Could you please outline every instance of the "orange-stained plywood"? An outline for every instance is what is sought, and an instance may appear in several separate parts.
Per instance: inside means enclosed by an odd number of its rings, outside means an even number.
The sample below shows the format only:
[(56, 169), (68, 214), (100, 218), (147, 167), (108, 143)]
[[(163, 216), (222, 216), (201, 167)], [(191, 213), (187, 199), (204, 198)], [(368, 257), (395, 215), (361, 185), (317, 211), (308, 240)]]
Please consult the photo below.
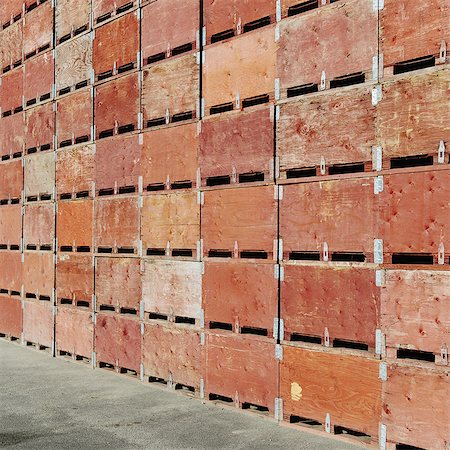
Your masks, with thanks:
[(41, 246), (49, 246), (52, 250), (55, 233), (55, 205), (52, 203), (46, 202), (48, 203), (31, 203), (24, 206), (23, 232), (24, 244), (26, 249), (28, 245), (37, 246), (37, 250)]
[(11, 291), (15, 291), (16, 295), (20, 295), (22, 289), (23, 277), (23, 266), (21, 253), (17, 251), (0, 251), (0, 266), (2, 269), (0, 272), (0, 289)]
[(202, 178), (236, 174), (242, 174), (254, 172), (273, 172), (273, 143), (274, 139), (273, 120), (273, 110), (265, 106), (259, 109), (233, 113), (225, 116), (212, 116), (202, 122), (201, 127), (200, 166)]
[(284, 329), (288, 340), (296, 340), (296, 335), (318, 337), (322, 338), (322, 345), (326, 328), (331, 342), (335, 339), (357, 342), (367, 344), (369, 348), (374, 348), (376, 329), (380, 328), (380, 289), (375, 284), (375, 270), (371, 268), (345, 266), (295, 265), (285, 264), (284, 269), (284, 281), (281, 285), (281, 317), (284, 322)]
[(96, 268), (95, 272), (96, 292), (97, 309), (102, 305), (111, 305), (118, 308), (130, 308), (139, 311), (142, 294), (141, 271), (141, 264), (139, 259), (133, 258), (114, 258), (102, 257), (96, 259)]
[(5, 199), (11, 198), (16, 199), (20, 198), (22, 194), (23, 182), (23, 175), (22, 160), (15, 160), (0, 164), (0, 200)]
[(203, 289), (203, 307), (207, 326), (212, 322), (230, 323), (236, 332), (254, 329), (266, 330), (268, 337), (272, 336), (274, 320), (278, 315), (278, 283), (274, 276), (274, 265), (247, 261), (248, 260), (235, 261), (226, 260), (222, 262), (210, 261), (204, 262)]
[(42, 101), (51, 98), (54, 78), (54, 59), (51, 51), (39, 55), (35, 58), (26, 61), (24, 65), (24, 97), (25, 105), (31, 104), (34, 99), (36, 102)]
[(55, 27), (56, 37), (58, 41), (62, 38), (70, 36), (75, 32), (81, 32), (84, 28), (88, 29), (90, 22), (91, 4), (91, 0), (60, 0), (56, 3), (55, 20)]
[(62, 201), (58, 203), (57, 224), (57, 231), (58, 245), (60, 248), (64, 246), (69, 246), (74, 248), (79, 247), (92, 247), (93, 231), (93, 200), (87, 199), (83, 200), (71, 201)]
[(16, 296), (0, 295), (0, 308), (1, 312), (0, 317), (0, 333), (17, 338), (21, 338), (22, 328), (22, 305), (20, 296)]
[(95, 347), (97, 363), (105, 363), (139, 372), (141, 359), (141, 334), (140, 325), (137, 320), (110, 314), (98, 314), (96, 318), (95, 339)]
[(14, 109), (22, 107), (24, 90), (24, 74), (23, 67), (5, 73), (2, 77), (0, 87), (0, 106), (3, 116), (8, 111), (13, 111)]
[[(312, 13), (298, 15), (280, 22), (280, 38), (278, 42), (277, 63), (277, 75), (280, 79), (281, 89), (312, 83), (320, 85), (323, 71), (328, 81), (341, 76), (363, 72), (369, 72), (369, 79), (372, 79), (372, 59), (378, 52), (378, 13), (373, 9), (373, 0), (350, 0), (337, 2), (329, 7), (320, 8)], [(300, 58), (302, 63), (298, 63)]]
[(24, 191), (26, 197), (44, 194), (53, 194), (55, 179), (55, 162), (53, 153), (38, 153), (25, 158), (24, 163), (25, 163), (24, 174)]
[(22, 206), (19, 204), (10, 204), (8, 205), (2, 205), (0, 208), (0, 244), (5, 245), (20, 245), (22, 236)]
[(23, 39), (23, 52), (25, 57), (32, 56), (34, 52), (42, 51), (44, 49), (52, 47), (53, 31), (53, 13), (52, 2), (47, 2), (27, 13), (24, 18)]
[(36, 107), (25, 112), (25, 124), (26, 128), (25, 143), (27, 151), (46, 145), (53, 149), (54, 122), (55, 116), (52, 103), (47, 103)]
[(387, 426), (387, 442), (400, 443), (418, 448), (443, 449), (447, 448), (450, 441), (450, 410), (448, 406), (449, 376), (448, 369), (438, 370), (430, 370), (418, 367), (405, 367), (394, 365), (388, 367), (388, 379), (383, 384), (383, 408), (382, 423)]
[(150, 261), (148, 260), (144, 262), (144, 270), (142, 278), (142, 297), (145, 312), (167, 315), (171, 321), (178, 317), (192, 318), (199, 320), (202, 315), (202, 265), (200, 262), (182, 261)]
[(22, 60), (23, 38), (23, 21), (19, 20), (1, 32), (0, 39), (0, 67), (4, 69), (5, 68), (11, 66), (16, 63), (20, 63)]
[(120, 13), (122, 9), (127, 5), (131, 3), (137, 4), (138, 3), (134, 0), (130, 3), (130, 0), (92, 0), (92, 7), (94, 19), (95, 23), (98, 20), (100, 23), (102, 21), (98, 19), (102, 19), (104, 20), (111, 16), (114, 12)]
[(54, 321), (52, 307), (49, 302), (35, 301), (24, 301), (23, 318), (23, 340), (50, 348), (52, 344), (54, 336)]
[(53, 253), (49, 252), (27, 252), (24, 254), (23, 273), (23, 281), (25, 294), (29, 293), (38, 296), (43, 296), (51, 299), (54, 286), (55, 268), (53, 262)]
[(286, 419), (293, 415), (325, 423), (326, 415), (330, 414), (331, 426), (341, 426), (370, 435), (375, 439), (378, 437), (378, 431), (381, 412), (381, 381), (379, 377), (379, 361), (363, 357), (284, 346), (280, 382), (284, 413)]
[(25, 143), (25, 113), (18, 113), (10, 116), (4, 117), (0, 120), (0, 152), (2, 156), (5, 155), (23, 154)]

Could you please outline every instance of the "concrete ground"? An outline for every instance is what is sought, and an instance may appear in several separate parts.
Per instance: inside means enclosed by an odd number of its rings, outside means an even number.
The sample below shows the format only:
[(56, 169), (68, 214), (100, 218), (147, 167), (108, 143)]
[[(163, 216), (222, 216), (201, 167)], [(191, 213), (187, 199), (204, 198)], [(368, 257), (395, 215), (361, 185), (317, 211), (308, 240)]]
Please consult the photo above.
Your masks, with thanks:
[(0, 339), (0, 447), (19, 449), (236, 449), (323, 449), (338, 450), (359, 448), (350, 445), (289, 428), (278, 426), (275, 422), (237, 411), (233, 411), (187, 397), (174, 394), (104, 370), (92, 370), (87, 366), (53, 358), (46, 354)]

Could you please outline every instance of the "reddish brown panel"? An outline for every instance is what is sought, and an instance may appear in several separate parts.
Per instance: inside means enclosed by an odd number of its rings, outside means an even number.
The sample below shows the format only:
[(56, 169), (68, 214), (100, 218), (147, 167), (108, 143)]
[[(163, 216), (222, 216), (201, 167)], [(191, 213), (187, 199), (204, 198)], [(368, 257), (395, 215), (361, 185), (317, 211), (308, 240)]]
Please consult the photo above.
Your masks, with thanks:
[(450, 441), (450, 410), (448, 406), (449, 374), (448, 369), (436, 370), (430, 370), (419, 367), (404, 367), (391, 364), (388, 368), (388, 379), (383, 385), (383, 409), (382, 422), (387, 428), (387, 440), (394, 443), (414, 446), (416, 448), (422, 448), (445, 449)]
[(380, 291), (375, 284), (375, 270), (367, 268), (343, 266), (324, 266), (284, 265), (284, 281), (281, 285), (281, 316), (284, 321), (284, 329), (288, 340), (316, 337), (321, 338), (324, 344), (325, 328), (331, 341), (340, 340), (367, 344), (369, 348), (374, 348), (376, 331), (380, 326), (379, 320), (380, 302)]
[(5, 25), (11, 22), (16, 17), (22, 15), (23, 7), (23, 0), (4, 0), (2, 3), (2, 8), (0, 11), (0, 24)]
[(143, 246), (144, 249), (165, 249), (169, 252), (174, 249), (196, 249), (198, 241), (200, 237), (200, 208), (198, 204), (196, 192), (173, 192), (165, 194), (154, 194), (144, 197), (141, 215), (141, 230)]
[[(92, 296), (94, 292), (94, 271), (93, 256), (90, 254), (58, 254), (57, 258), (56, 273), (56, 296), (59, 303), (63, 299), (71, 301), (75, 305), (81, 306), (88, 303), (90, 305), (92, 300)], [(79, 305), (78, 302), (83, 302), (82, 305)]]
[(74, 144), (91, 140), (92, 136), (92, 129), (94, 124), (93, 109), (93, 101), (91, 89), (76, 91), (73, 94), (63, 97), (57, 101), (56, 122), (56, 130), (58, 147)]
[(17, 296), (0, 295), (0, 308), (1, 312), (0, 317), (0, 333), (17, 338), (21, 338), (22, 328), (22, 307), (21, 298)]
[[(274, 26), (269, 26), (251, 33), (242, 35), (235, 39), (207, 47), (205, 51), (205, 61), (203, 65), (203, 92), (205, 100), (205, 107), (208, 114), (210, 107), (230, 102), (239, 103), (238, 99), (243, 100), (257, 96), (274, 93), (276, 55), (275, 30)], [(240, 108), (237, 104), (236, 110)]]
[(54, 121), (55, 114), (53, 108), (53, 104), (52, 102), (35, 107), (25, 112), (25, 122), (26, 130), (25, 141), (27, 152), (37, 147), (48, 146), (53, 149)]
[(26, 294), (30, 294), (47, 297), (51, 299), (54, 286), (54, 274), (53, 253), (49, 252), (26, 252), (24, 255), (23, 274), (24, 290)]
[(283, 186), (283, 198), (280, 204), (280, 234), (283, 241), (284, 251), (288, 253), (293, 251), (306, 252), (326, 252), (326, 246), (330, 253), (330, 259), (333, 259), (332, 253), (346, 252), (372, 254), (374, 246), (377, 198), (374, 194), (374, 178), (361, 178), (359, 179), (343, 179), (321, 182)]
[(382, 329), (385, 334), (387, 346), (395, 348), (404, 347), (440, 354), (442, 345), (450, 345), (450, 312), (448, 306), (450, 299), (450, 272), (444, 271), (387, 270), (385, 277), (386, 282), (381, 291), (381, 317)]
[(132, 0), (130, 3), (130, 0), (92, 0), (92, 6), (94, 21), (98, 22), (98, 23), (109, 18), (114, 12), (119, 13), (128, 9), (127, 5), (131, 4), (136, 5), (136, 0)]
[(199, 97), (199, 71), (196, 59), (196, 54), (191, 53), (189, 54), (165, 61), (152, 66), (143, 72), (142, 102), (144, 118), (144, 126), (150, 120), (158, 119), (162, 118), (166, 119), (166, 115), (171, 117), (177, 114), (192, 112), (195, 117), (196, 109), (196, 103)]
[(139, 246), (140, 211), (137, 197), (121, 197), (117, 198), (100, 198), (95, 200), (94, 209), (94, 241), (96, 249), (103, 247), (116, 249), (121, 248), (132, 248), (136, 253)]
[(26, 61), (24, 65), (24, 101), (27, 106), (34, 103), (52, 98), (52, 93), (54, 77), (54, 60), (52, 52), (50, 51), (39, 55), (35, 58)]
[(145, 62), (150, 57), (163, 53), (170, 54), (175, 48), (175, 53), (187, 44), (193, 44), (195, 48), (196, 35), (199, 25), (199, 2), (196, 0), (186, 0), (180, 3), (175, 6), (171, 0), (159, 0), (149, 4), (142, 8), (142, 38), (141, 36), (142, 55)]
[(60, 0), (56, 2), (55, 21), (55, 30), (58, 43), (62, 38), (66, 39), (75, 34), (77, 34), (89, 28), (90, 24), (91, 0)]
[(35, 246), (39, 249), (40, 246), (49, 246), (53, 249), (53, 240), (55, 236), (55, 207), (53, 203), (31, 203), (24, 206), (24, 223), (23, 227), (24, 244), (25, 248), (29, 245)]
[(118, 135), (110, 138), (98, 141), (96, 145), (95, 162), (95, 175), (96, 191), (113, 188), (115, 191), (119, 188), (134, 186), (136, 191), (138, 191), (139, 177), (141, 173), (141, 146), (138, 135)]
[(58, 247), (72, 247), (74, 252), (77, 247), (85, 247), (92, 248), (93, 232), (93, 200), (89, 199), (84, 200), (68, 201), (62, 201), (58, 203), (57, 224)]
[(95, 343), (96, 359), (98, 363), (105, 363), (139, 372), (141, 360), (141, 334), (139, 321), (113, 314), (98, 314), (96, 318), (95, 335)]
[(93, 47), (93, 62), (96, 75), (103, 74), (110, 71), (115, 75), (117, 70), (120, 74), (120, 71), (130, 64), (135, 64), (137, 61), (137, 53), (139, 49), (139, 22), (135, 13), (129, 13), (96, 29)]
[(273, 145), (274, 139), (273, 116), (269, 107), (223, 116), (212, 116), (202, 122), (201, 127), (200, 165), (202, 178), (236, 174), (242, 174), (256, 172), (273, 172)]
[(11, 204), (9, 205), (2, 205), (0, 208), (0, 244), (5, 245), (20, 245), (22, 236), (22, 206), (19, 204)]
[(442, 139), (446, 143), (450, 142), (450, 108), (447, 100), (450, 96), (450, 72), (446, 69), (406, 77), (389, 82), (383, 85), (383, 100), (377, 105), (377, 127), (379, 135), (379, 141), (382, 146), (384, 157), (399, 157), (424, 154), (437, 154)]
[(284, 413), (285, 417), (297, 416), (307, 419), (312, 419), (324, 424), (326, 416), (330, 414), (331, 426), (340, 426), (364, 433), (377, 439), (381, 410), (381, 381), (379, 377), (379, 361), (358, 356), (316, 351), (294, 347), (284, 346), (280, 382)]
[(207, 334), (206, 339), (206, 373), (205, 390), (214, 400), (214, 394), (230, 398), (243, 406), (250, 404), (265, 407), (273, 414), (277, 388), (278, 361), (275, 356), (275, 342), (271, 341), (266, 338), (230, 334)]
[(199, 390), (203, 366), (202, 347), (200, 341), (200, 332), (188, 329), (175, 327), (168, 327), (160, 325), (150, 325), (146, 324), (143, 339), (143, 363), (145, 375), (162, 379), (175, 384), (179, 384)]
[(142, 277), (142, 298), (144, 305), (144, 310), (147, 312), (167, 315), (169, 320), (176, 320), (176, 317), (192, 318), (200, 321), (202, 314), (202, 265), (200, 262), (182, 261), (150, 261), (146, 260), (144, 264), (144, 271)]
[(46, 2), (26, 14), (24, 19), (23, 40), (23, 53), (26, 58), (33, 56), (34, 52), (39, 52), (51, 47), (52, 47), (53, 31), (53, 10), (51, 2)]
[(450, 234), (446, 231), (450, 217), (448, 206), (448, 201), (450, 193), (450, 170), (395, 174), (384, 177), (384, 188), (380, 196), (382, 206), (380, 217), (380, 236), (383, 240), (385, 252), (393, 253), (397, 252), (406, 253), (431, 253), (436, 256), (445, 249), (450, 248)]
[(207, 42), (210, 42), (212, 36), (231, 30), (236, 34), (247, 31), (248, 27), (251, 23), (265, 18), (269, 16), (271, 20), (275, 16), (276, 8), (276, 0), (206, 0), (204, 3), (204, 20), (206, 28), (207, 38)]
[(23, 103), (22, 97), (24, 93), (23, 68), (18, 68), (18, 69), (10, 71), (1, 76), (0, 91), (0, 107), (2, 115), (9, 111), (14, 112), (14, 109), (21, 108)]
[(217, 190), (208, 191), (204, 193), (204, 204), (202, 208), (202, 236), (204, 243), (204, 249), (206, 253), (217, 250), (240, 251), (264, 251), (271, 255), (273, 251), (274, 241), (277, 236), (277, 209), (273, 186), (259, 186), (255, 187)]
[(448, 41), (450, 30), (450, 6), (446, 0), (433, 0), (418, 4), (413, 9), (407, 0), (386, 0), (380, 16), (381, 24), (381, 51), (383, 55), (385, 66), (391, 66), (396, 63), (430, 55), (439, 56), (442, 42)]
[(377, 144), (376, 137), (375, 117), (377, 109), (372, 104), (372, 87), (360, 87), (339, 92), (327, 91), (320, 95), (305, 98), (299, 101), (285, 103), (280, 106), (280, 119), (277, 123), (277, 155), (280, 159), (280, 166), (282, 170), (305, 167), (318, 166), (324, 161), (327, 165), (372, 161), (372, 147)]
[[(372, 79), (372, 59), (378, 52), (378, 14), (374, 9), (372, 0), (350, 0), (337, 2), (329, 7), (321, 8), (309, 14), (302, 14), (285, 20), (280, 23), (280, 38), (278, 42), (277, 63), (277, 75), (280, 79), (280, 85), (282, 89), (313, 83), (320, 85), (323, 71), (327, 80), (331, 80), (341, 76), (363, 72), (369, 72)], [(297, 63), (301, 58), (302, 64)]]
[(92, 191), (92, 188), (94, 180), (95, 146), (91, 145), (83, 145), (78, 147), (72, 148), (66, 150), (58, 151), (56, 155), (56, 187), (58, 195), (67, 193)]
[(55, 71), (56, 88), (57, 92), (62, 93), (59, 91), (85, 83), (90, 83), (92, 73), (92, 42), (91, 35), (83, 35), (57, 46), (56, 50)]
[(16, 154), (20, 155), (23, 153), (25, 145), (25, 118), (24, 113), (18, 113), (13, 115), (0, 119), (0, 151), (2, 155), (12, 155)]
[(23, 318), (23, 341), (30, 342), (51, 348), (54, 335), (54, 323), (52, 307), (48, 302), (34, 301), (24, 301)]
[(115, 133), (125, 131), (132, 131), (138, 128), (139, 98), (139, 91), (138, 74), (135, 73), (119, 78), (101, 85), (96, 88), (95, 103), (95, 122), (97, 138), (105, 137), (111, 133)]
[(2, 269), (0, 272), (0, 289), (4, 289), (10, 291), (14, 291), (17, 295), (21, 294), (23, 279), (22, 280), (23, 271), (22, 256), (20, 252), (12, 251), (0, 251), (0, 266)]
[(153, 184), (168, 183), (186, 181), (195, 181), (197, 176), (199, 141), (197, 123), (190, 123), (172, 127), (157, 129), (143, 134), (142, 161), (142, 169), (143, 183), (144, 187)]
[(23, 21), (19, 20), (12, 25), (0, 32), (0, 68), (4, 69), (22, 61), (23, 35)]
[(139, 311), (142, 296), (141, 265), (140, 260), (136, 258), (112, 258), (102, 257), (96, 259), (96, 269), (95, 273), (97, 308), (103, 305), (111, 305), (118, 308), (127, 308)]
[(244, 261), (235, 261), (215, 262), (209, 260), (205, 262), (202, 288), (203, 296), (203, 305), (206, 323), (217, 322), (231, 324), (235, 331), (255, 334), (265, 329), (267, 336), (272, 336), (274, 320), (278, 315), (278, 288), (277, 281), (274, 276), (274, 264), (269, 264)]
[(14, 199), (18, 199), (22, 196), (23, 181), (23, 177), (22, 160), (12, 160), (14, 161), (9, 161), (0, 165), (0, 200), (8, 199), (10, 198)]
[(45, 194), (53, 194), (55, 179), (55, 162), (53, 153), (47, 152), (49, 153), (39, 153), (26, 157), (24, 161), (25, 165), (24, 172), (24, 192), (26, 197), (35, 196)]
[(55, 332), (56, 350), (70, 353), (77, 356), (82, 356), (90, 359), (92, 357), (94, 333), (93, 332), (92, 313), (86, 310), (69, 307), (58, 307), (55, 322)]

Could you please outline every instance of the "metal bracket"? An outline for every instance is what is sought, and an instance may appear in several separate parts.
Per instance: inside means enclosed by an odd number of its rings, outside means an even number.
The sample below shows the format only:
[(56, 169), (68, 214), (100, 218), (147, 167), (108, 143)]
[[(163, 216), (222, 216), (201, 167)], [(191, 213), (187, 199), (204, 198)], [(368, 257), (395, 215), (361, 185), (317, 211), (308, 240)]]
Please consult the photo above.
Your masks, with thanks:
[(204, 328), (205, 324), (204, 313), (204, 309), (201, 309), (200, 312), (200, 328)]
[(384, 188), (384, 180), (383, 176), (378, 176), (374, 178), (374, 194), (377, 195), (383, 192)]
[(140, 325), (141, 331), (141, 335), (144, 335), (145, 329), (144, 323), (141, 323)]
[(282, 361), (283, 359), (283, 348), (280, 344), (276, 344), (275, 347), (275, 358), (278, 360)]
[(376, 344), (375, 345), (375, 351), (377, 355), (382, 355), (386, 352), (384, 351), (385, 345), (385, 337), (381, 330), (380, 329), (376, 329), (376, 333), (375, 340)]
[(204, 205), (204, 192), (200, 191), (198, 192), (197, 193), (197, 204), (201, 206)]
[(373, 0), (373, 11), (379, 11), (383, 9), (384, 9), (384, 0)]
[(326, 173), (326, 164), (325, 157), (323, 156), (321, 156), (320, 161), (320, 173), (321, 175), (325, 175)]
[(373, 170), (377, 171), (381, 171), (383, 167), (383, 156), (382, 147), (380, 146), (373, 146), (372, 149), (372, 162)]
[(382, 264), (383, 262), (383, 240), (381, 239), (374, 239), (374, 263), (378, 264)]
[(202, 332), (200, 334), (200, 345), (203, 346), (205, 345), (205, 334), (206, 333)]
[(375, 281), (376, 287), (381, 287), (385, 286), (386, 281), (386, 277), (385, 270), (376, 270), (375, 275)]
[(439, 145), (438, 154), (438, 163), (440, 164), (444, 164), (445, 162), (445, 153), (446, 147), (445, 149), (445, 144), (444, 140), (441, 140)]
[(382, 85), (380, 84), (378, 85), (372, 89), (372, 104), (373, 106), (377, 106), (380, 101), (382, 100)]
[(144, 318), (144, 302), (142, 299), (140, 302), (140, 320), (143, 320)]
[(281, 0), (276, 0), (276, 20), (277, 22), (281, 21), (282, 17), (281, 2)]
[(280, 78), (276, 78), (274, 84), (275, 100), (279, 100), (280, 98)]
[(92, 353), (92, 368), (95, 368), (96, 366), (96, 353), (94, 350)]
[(236, 93), (235, 106), (238, 111), (240, 108), (240, 93), (238, 92)]
[(445, 249), (444, 244), (442, 241), (439, 245), (438, 252), (438, 264), (441, 265), (445, 264)]
[(275, 108), (275, 120), (278, 121), (280, 120), (281, 116), (280, 106), (278, 105), (276, 105)]
[(324, 71), (322, 71), (321, 78), (320, 90), (325, 90), (326, 88), (326, 72)]
[(282, 341), (284, 340), (284, 320), (282, 319), (274, 318), (273, 338)]
[(141, 382), (144, 381), (144, 366), (141, 362), (140, 367), (140, 380)]
[(325, 347), (330, 347), (330, 340), (329, 331), (327, 327), (325, 327), (324, 332), (324, 343)]
[(381, 362), (379, 368), (379, 379), (381, 379), (383, 381), (387, 381), (388, 376), (388, 372), (387, 363), (383, 362)]
[(448, 352), (448, 348), (446, 344), (442, 344), (441, 349), (441, 363), (444, 365), (448, 365), (449, 363)]
[(445, 41), (443, 40), (441, 43), (440, 48), (439, 59), (439, 63), (443, 64), (446, 62), (447, 58), (447, 46)]
[(276, 264), (274, 267), (274, 278), (277, 280), (284, 281), (284, 267), (279, 265), (280, 264)]
[(283, 399), (281, 398), (275, 398), (274, 407), (274, 412), (275, 420), (280, 421), (284, 420), (283, 419)]
[(323, 259), (325, 262), (328, 261), (329, 257), (329, 250), (327, 242), (324, 242), (323, 245)]
[(329, 413), (326, 414), (325, 425), (325, 430), (327, 433), (331, 433), (331, 418)]
[(386, 425), (382, 424), (380, 424), (379, 437), (379, 444), (380, 450), (386, 450), (387, 436), (387, 429)]
[(200, 398), (203, 399), (204, 399), (204, 379), (202, 378), (200, 378)]
[(378, 81), (379, 75), (379, 59), (378, 55), (374, 55), (372, 59), (372, 77), (373, 81)]

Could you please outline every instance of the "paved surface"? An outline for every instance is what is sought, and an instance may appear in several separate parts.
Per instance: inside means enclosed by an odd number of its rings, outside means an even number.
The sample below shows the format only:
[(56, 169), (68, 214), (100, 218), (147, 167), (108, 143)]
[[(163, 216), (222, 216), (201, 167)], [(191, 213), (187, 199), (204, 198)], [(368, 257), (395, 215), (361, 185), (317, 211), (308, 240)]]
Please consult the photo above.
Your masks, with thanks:
[(339, 450), (360, 448), (325, 438), (280, 426), (273, 422), (240, 412), (225, 409), (190, 398), (148, 386), (135, 380), (102, 370), (93, 370), (86, 366), (59, 359), (52, 358), (47, 354), (23, 347), (0, 339), (0, 447), (19, 449), (162, 449), (319, 449)]

